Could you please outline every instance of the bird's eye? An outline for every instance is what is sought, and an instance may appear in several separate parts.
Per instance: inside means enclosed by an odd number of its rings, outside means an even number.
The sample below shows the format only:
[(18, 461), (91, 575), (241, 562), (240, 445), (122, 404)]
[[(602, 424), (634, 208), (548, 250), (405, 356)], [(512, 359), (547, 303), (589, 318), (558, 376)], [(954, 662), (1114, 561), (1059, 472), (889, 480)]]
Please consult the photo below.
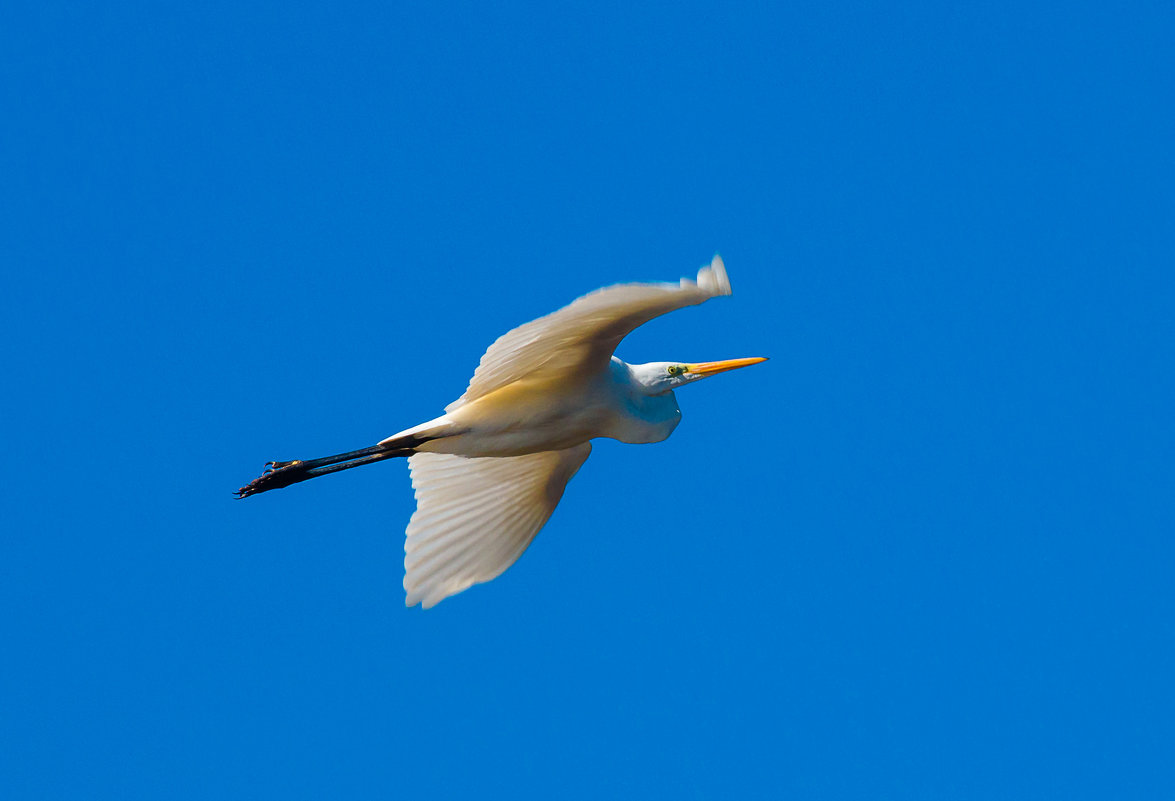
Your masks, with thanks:
[(685, 371), (685, 367), (682, 365), (671, 365), (667, 368), (669, 375), (676, 376), (681, 374)]

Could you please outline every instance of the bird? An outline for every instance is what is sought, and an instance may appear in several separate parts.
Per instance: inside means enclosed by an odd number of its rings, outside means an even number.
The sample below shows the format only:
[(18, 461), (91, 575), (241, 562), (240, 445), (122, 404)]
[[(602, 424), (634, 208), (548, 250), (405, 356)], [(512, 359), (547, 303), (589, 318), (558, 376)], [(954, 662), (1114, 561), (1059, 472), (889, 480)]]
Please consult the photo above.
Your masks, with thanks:
[(732, 293), (722, 257), (716, 255), (693, 279), (682, 278), (679, 283), (625, 283), (598, 289), (556, 311), (506, 332), (487, 349), (463, 394), (435, 418), (392, 435), (370, 447), (316, 459), (267, 462), (263, 474), (234, 493), (243, 498), (329, 474), (396, 457), (406, 457), (417, 504), (405, 531), (405, 605), (431, 608), (446, 598), (499, 576), (515, 562), (550, 518), (568, 483), (588, 458), (595, 438), (608, 438), (635, 445), (667, 440), (682, 419), (674, 390), (707, 377), (768, 360), (762, 356), (721, 361), (626, 363), (613, 354), (622, 339), (638, 326), (669, 312)]

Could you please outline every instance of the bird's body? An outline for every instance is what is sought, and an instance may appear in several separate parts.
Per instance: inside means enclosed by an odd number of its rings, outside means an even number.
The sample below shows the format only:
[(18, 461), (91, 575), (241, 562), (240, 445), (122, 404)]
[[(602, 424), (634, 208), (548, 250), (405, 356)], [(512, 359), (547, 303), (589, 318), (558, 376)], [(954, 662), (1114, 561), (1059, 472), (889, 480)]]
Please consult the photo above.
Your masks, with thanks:
[(487, 350), (465, 393), (438, 417), (388, 437), (373, 447), (316, 460), (270, 463), (272, 469), (237, 492), (242, 497), (387, 458), (407, 456), (418, 503), (407, 530), (404, 586), (408, 605), (422, 603), (426, 608), (468, 587), (496, 577), (518, 558), (553, 511), (566, 485), (590, 453), (590, 439), (604, 437), (635, 444), (660, 442), (672, 433), (682, 418), (673, 389), (708, 375), (764, 361), (758, 358), (692, 364), (665, 362), (630, 365), (611, 354), (625, 334), (652, 317), (731, 292), (722, 261), (717, 257), (699, 273), (696, 282), (683, 279), (680, 284), (625, 284), (598, 290), (558, 311), (508, 332)]
[(632, 444), (661, 442), (670, 435), (682, 417), (672, 390), (655, 396), (643, 394), (632, 378), (630, 365), (613, 356), (606, 370), (569, 378), (547, 376), (521, 379), (460, 406), (435, 419), (386, 438), (379, 445), (394, 447), (396, 442), (406, 437), (431, 438), (416, 448), (417, 452), (447, 453), (468, 457), (504, 457), (569, 448), (601, 436)]

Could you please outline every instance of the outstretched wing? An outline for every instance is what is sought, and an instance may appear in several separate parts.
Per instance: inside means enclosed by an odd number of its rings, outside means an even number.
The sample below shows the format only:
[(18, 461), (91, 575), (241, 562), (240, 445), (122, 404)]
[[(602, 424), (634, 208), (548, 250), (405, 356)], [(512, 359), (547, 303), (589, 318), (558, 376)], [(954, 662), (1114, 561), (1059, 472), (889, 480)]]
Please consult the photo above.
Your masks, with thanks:
[(658, 316), (686, 306), (699, 304), (712, 297), (732, 294), (722, 259), (716, 255), (710, 264), (699, 271), (696, 281), (684, 278), (678, 283), (635, 283), (610, 286), (585, 295), (560, 310), (513, 329), (494, 342), (483, 356), (463, 396), (445, 408), (449, 411), (527, 376), (548, 371), (566, 370), (593, 361), (605, 365), (623, 337), (640, 325)]
[(548, 519), (561, 498), (566, 485), (585, 461), (592, 449), (589, 442), (565, 450), (541, 452), (514, 457), (467, 458), (448, 454), (416, 453), (409, 458), (409, 467), (418, 505), (407, 528), (404, 584), (408, 607), (421, 602), (426, 609), (473, 585), (494, 579), (516, 561)]

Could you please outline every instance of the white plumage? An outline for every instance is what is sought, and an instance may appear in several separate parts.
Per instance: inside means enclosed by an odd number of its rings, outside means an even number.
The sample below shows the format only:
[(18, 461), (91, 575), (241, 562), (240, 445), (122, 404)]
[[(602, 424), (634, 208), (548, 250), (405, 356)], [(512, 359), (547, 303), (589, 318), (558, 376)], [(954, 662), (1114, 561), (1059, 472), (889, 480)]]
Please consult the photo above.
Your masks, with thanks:
[(683, 307), (699, 304), (712, 297), (732, 294), (722, 258), (715, 256), (711, 264), (700, 269), (696, 282), (685, 277), (678, 283), (634, 283), (609, 286), (584, 295), (564, 308), (511, 330), (495, 341), (484, 354), (464, 394), (445, 408), (447, 412), (523, 378), (545, 373), (561, 374), (581, 366), (592, 366), (603, 370), (622, 338), (642, 324), (658, 316)]
[(589, 442), (568, 449), (508, 457), (467, 458), (449, 454), (417, 453), (408, 458), (417, 507), (406, 530), (404, 587), (408, 607), (420, 603), (427, 609), (445, 598), (478, 583), (496, 578), (519, 557), (556, 508), (567, 484), (587, 458), (592, 448)]
[(586, 460), (594, 437), (608, 437), (631, 443), (658, 442), (668, 437), (681, 419), (673, 389), (710, 375), (764, 361), (757, 358), (698, 363), (659, 362), (630, 365), (612, 355), (620, 340), (639, 325), (665, 313), (732, 292), (723, 263), (717, 256), (692, 279), (677, 283), (637, 283), (612, 286), (587, 294), (560, 310), (509, 331), (488, 348), (463, 395), (446, 407), (444, 415), (386, 438), (374, 447), (309, 461), (272, 462), (268, 472), (237, 492), (242, 497), (391, 457), (407, 455), (418, 506), (406, 530), (404, 583), (407, 604), (429, 607), (473, 585), (496, 578), (519, 557), (551, 515), (569, 481)]

